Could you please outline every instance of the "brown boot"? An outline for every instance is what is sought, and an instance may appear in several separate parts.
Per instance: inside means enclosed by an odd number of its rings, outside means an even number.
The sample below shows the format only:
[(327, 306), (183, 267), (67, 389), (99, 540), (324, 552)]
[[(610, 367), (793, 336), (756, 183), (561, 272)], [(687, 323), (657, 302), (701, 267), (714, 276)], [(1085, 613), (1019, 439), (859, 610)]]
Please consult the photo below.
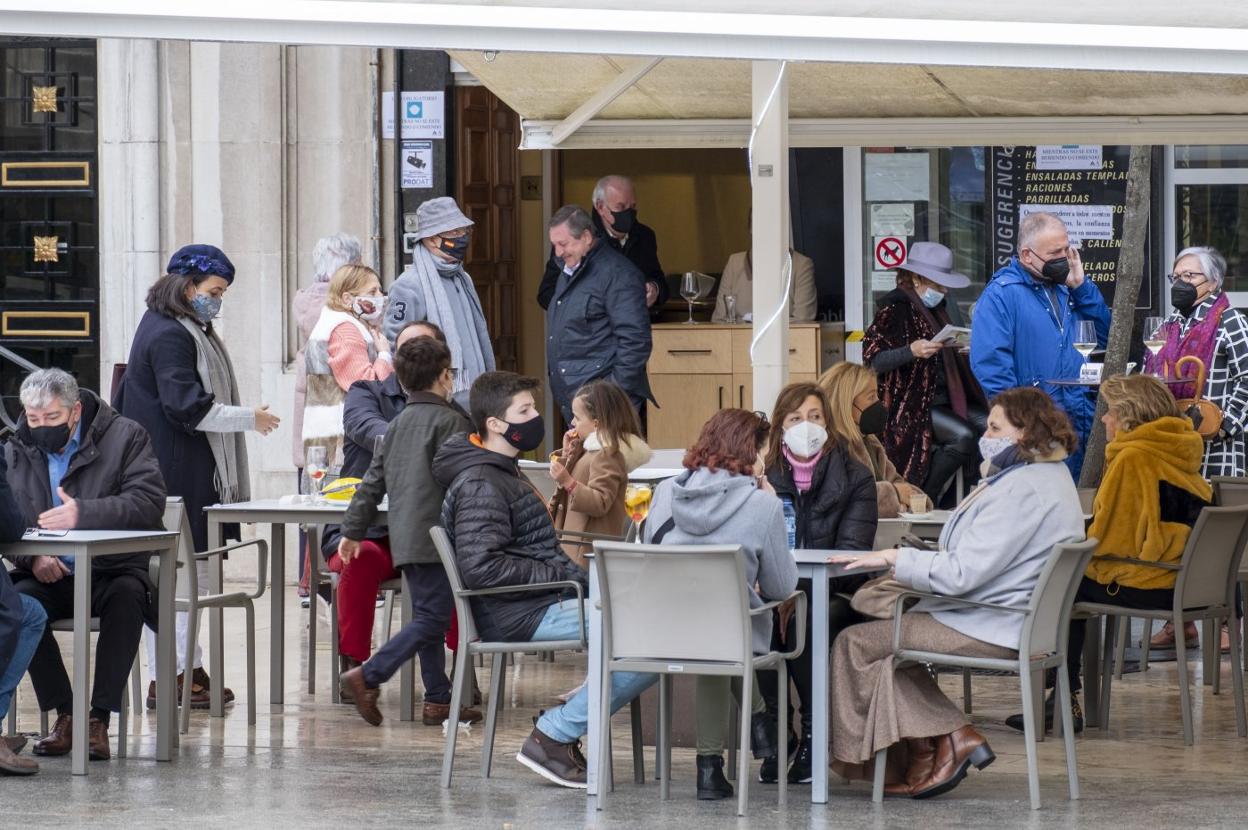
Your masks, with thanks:
[[(441, 725), (450, 716), (450, 703), (443, 704), (425, 701), (422, 708), (422, 723), (429, 726)], [(484, 718), (479, 710), (462, 706), (459, 719), (461, 722), (478, 723)]]
[(19, 757), (12, 749), (8, 739), (0, 742), (0, 774), (24, 776), (36, 774), (39, 770), (39, 764), (32, 759)]
[(111, 758), (107, 725), (95, 718), (90, 718), (88, 725), (88, 754), (89, 760), (96, 761), (102, 760), (106, 761)]
[(913, 787), (913, 797), (919, 800), (934, 797), (954, 789), (965, 777), (972, 764), (982, 770), (995, 760), (995, 756), (984, 737), (968, 724), (947, 735), (934, 738), (935, 756), (930, 776)]
[[(340, 678), (349, 671), (362, 665), (362, 663), (344, 654), (339, 654), (339, 674)], [(354, 702), (353, 697), (349, 691), (344, 688), (340, 685), (339, 693), (340, 695), (340, 702), (344, 704), (351, 704)]]
[(363, 674), (362, 667), (356, 667), (342, 674), (340, 681), (340, 692), (345, 696), (349, 694), (357, 711), (365, 721), (374, 726), (380, 726), (384, 718), (377, 705), (379, 694), (379, 688), (369, 688), (366, 684)]
[(72, 717), (66, 713), (58, 716), (48, 735), (35, 743), (32, 751), (35, 755), (52, 757), (69, 754), (72, 748)]
[(913, 796), (918, 786), (930, 778), (936, 754), (933, 738), (910, 738), (906, 739), (908, 754), (908, 765), (904, 782), (885, 786), (885, 793), (889, 795)]
[[(192, 670), (192, 709), (202, 708), (207, 709), (210, 705), (210, 697), (211, 683), (209, 677), (201, 666)], [(233, 703), (235, 699), (235, 693), (229, 688), (222, 688), (222, 703), (227, 705)], [(179, 699), (182, 693), (181, 678), (179, 675)], [(196, 701), (202, 696), (205, 702), (201, 705), (197, 705)]]

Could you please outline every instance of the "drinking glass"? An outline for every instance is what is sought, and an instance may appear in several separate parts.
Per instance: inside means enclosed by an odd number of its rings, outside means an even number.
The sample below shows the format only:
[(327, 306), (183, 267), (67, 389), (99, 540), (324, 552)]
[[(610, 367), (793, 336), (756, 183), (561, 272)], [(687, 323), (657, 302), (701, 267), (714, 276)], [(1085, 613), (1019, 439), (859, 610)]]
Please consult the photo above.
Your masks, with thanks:
[(631, 484), (626, 487), (625, 500), (625, 505), (633, 522), (639, 524), (647, 517), (652, 495), (651, 488), (645, 484)]
[(724, 295), (725, 315), (726, 319), (729, 324), (734, 324), (738, 322), (736, 310), (736, 297), (733, 295)]
[(319, 500), (328, 469), (328, 451), (326, 447), (320, 446), (315, 446), (307, 448), (305, 462), (305, 468), (311, 483), (311, 492), (315, 499)]
[(1097, 340), (1094, 321), (1080, 320), (1075, 323), (1074, 346), (1083, 356), (1086, 360), (1097, 347)]
[(696, 324), (693, 318), (693, 301), (699, 297), (701, 291), (696, 272), (685, 272), (682, 277), (680, 294), (687, 302), (689, 311), (689, 315), (685, 324)]

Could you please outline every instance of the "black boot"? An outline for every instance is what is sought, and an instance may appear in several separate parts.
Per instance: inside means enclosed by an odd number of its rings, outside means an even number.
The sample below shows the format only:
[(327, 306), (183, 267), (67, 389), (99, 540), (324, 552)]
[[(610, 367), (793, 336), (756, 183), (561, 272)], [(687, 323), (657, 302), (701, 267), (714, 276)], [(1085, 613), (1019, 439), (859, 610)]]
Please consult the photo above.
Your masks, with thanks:
[(697, 769), (697, 800), (716, 800), (733, 797), (735, 791), (723, 774), (723, 755), (697, 755), (696, 759)]
[(765, 712), (754, 713), (751, 717), (751, 751), (754, 759), (762, 759), (774, 757), (777, 753), (776, 721)]
[[(1084, 718), (1077, 691), (1071, 694), (1072, 717), (1075, 734), (1081, 734), (1084, 730)], [(1056, 691), (1051, 691), (1045, 700), (1044, 709), (1044, 727), (1046, 731), (1053, 728), (1055, 712), (1055, 702), (1057, 695)], [(1022, 713), (1006, 717), (1006, 725), (1020, 732), (1024, 731), (1024, 719)]]
[(812, 779), (812, 735), (810, 729), (804, 729), (797, 753), (788, 771), (788, 782), (792, 784), (810, 784)]

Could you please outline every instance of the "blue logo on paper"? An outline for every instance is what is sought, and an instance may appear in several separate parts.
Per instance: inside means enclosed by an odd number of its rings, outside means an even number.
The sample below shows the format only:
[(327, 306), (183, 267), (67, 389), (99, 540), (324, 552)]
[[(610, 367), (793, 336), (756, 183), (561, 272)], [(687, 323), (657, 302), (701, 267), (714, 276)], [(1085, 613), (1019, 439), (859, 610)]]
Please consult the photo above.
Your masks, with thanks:
[(406, 118), (413, 119), (419, 119), (423, 118), (423, 102), (419, 101), (408, 101), (406, 105)]

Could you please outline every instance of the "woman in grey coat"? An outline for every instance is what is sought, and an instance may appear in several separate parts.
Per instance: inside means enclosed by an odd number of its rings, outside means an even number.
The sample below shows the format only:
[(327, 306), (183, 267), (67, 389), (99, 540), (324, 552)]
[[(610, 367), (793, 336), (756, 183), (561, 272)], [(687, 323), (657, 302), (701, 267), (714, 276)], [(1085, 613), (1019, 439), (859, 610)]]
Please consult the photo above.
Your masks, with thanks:
[[(938, 550), (892, 549), (857, 558), (836, 558), (854, 568), (891, 568), (896, 581), (920, 591), (1023, 609), (1029, 602), (1040, 573), (1056, 544), (1084, 539), (1083, 514), (1073, 481), (1063, 461), (1076, 445), (1076, 436), (1069, 420), (1044, 393), (1034, 388), (1016, 388), (1000, 393), (991, 402), (987, 431), (980, 441), (984, 479), (963, 501), (942, 532)], [(906, 752), (889, 752), (890, 767), (906, 755), (904, 779), (893, 777), (887, 792), (924, 799), (949, 791), (962, 781), (971, 765), (983, 770), (995, 758), (988, 744), (921, 665), (892, 670), (894, 621), (884, 620), (851, 627), (833, 643), (832, 762), (846, 778), (866, 778), (865, 763), (880, 749), (902, 743)], [(990, 658), (1016, 657), (1021, 633), (1022, 615), (923, 599), (902, 617), (902, 645), (907, 648)]]
[[(685, 472), (658, 485), (642, 534), (643, 542), (655, 544), (739, 544), (744, 552), (747, 584), (755, 587), (749, 598), (752, 608), (790, 596), (797, 584), (797, 565), (789, 550), (782, 505), (761, 468), (755, 469), (756, 459), (766, 445), (771, 429), (766, 419), (743, 409), (730, 409), (718, 411), (703, 427), (697, 443), (684, 456)], [(731, 797), (734, 791), (721, 772), (731, 704), (729, 677), (697, 677), (697, 798), (707, 800)], [(755, 758), (775, 756), (774, 723), (766, 716), (764, 700), (754, 684), (752, 738)], [(771, 650), (771, 615), (758, 615), (753, 621), (753, 644), (756, 654)]]

